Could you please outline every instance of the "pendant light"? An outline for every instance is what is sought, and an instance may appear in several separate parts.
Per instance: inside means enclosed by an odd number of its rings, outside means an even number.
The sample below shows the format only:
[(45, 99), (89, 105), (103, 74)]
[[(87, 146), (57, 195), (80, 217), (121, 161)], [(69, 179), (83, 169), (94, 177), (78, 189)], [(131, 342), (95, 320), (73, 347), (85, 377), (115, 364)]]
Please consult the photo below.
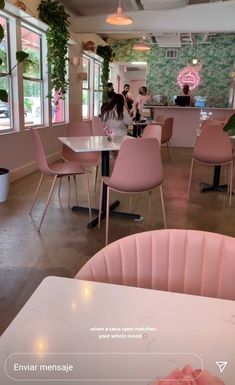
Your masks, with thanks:
[(145, 43), (144, 41), (140, 42), (142, 41), (139, 42), (134, 44), (133, 47), (134, 50), (143, 51), (147, 51), (151, 49), (150, 45)]
[(119, 0), (119, 5), (117, 9), (117, 12), (108, 16), (106, 20), (107, 23), (114, 25), (129, 25), (133, 23), (133, 19), (129, 16), (124, 13), (123, 12), (121, 5), (121, 0)]

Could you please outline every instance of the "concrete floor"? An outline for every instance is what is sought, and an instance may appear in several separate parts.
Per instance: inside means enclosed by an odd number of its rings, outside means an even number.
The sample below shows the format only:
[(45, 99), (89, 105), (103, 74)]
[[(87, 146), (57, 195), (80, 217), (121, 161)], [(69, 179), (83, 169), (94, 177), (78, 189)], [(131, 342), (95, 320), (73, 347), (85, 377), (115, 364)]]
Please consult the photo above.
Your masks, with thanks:
[[(40, 217), (51, 180), (47, 179), (43, 186), (38, 203), (33, 212), (33, 220), (28, 214), (30, 205), (40, 174), (36, 172), (12, 184), (10, 190), (10, 196), (8, 201), (0, 204), (0, 334), (3, 332), (28, 299), (44, 277), (51, 275), (73, 277), (88, 259), (104, 246), (104, 221), (100, 230), (96, 228), (87, 230), (88, 215), (75, 213), (68, 209), (67, 200), (68, 194), (67, 181), (63, 181), (61, 202), (57, 194), (57, 187), (50, 205), (40, 235), (37, 231), (36, 225)], [(200, 194), (198, 186), (200, 180), (210, 182), (213, 174), (213, 168), (197, 164), (195, 170), (193, 181), (191, 204), (186, 202), (187, 188), (192, 151), (188, 149), (178, 149), (174, 148), (174, 163), (171, 162), (165, 148), (162, 152), (165, 176), (164, 187), (165, 200), (168, 228), (181, 228), (205, 230), (235, 236), (235, 198), (233, 198), (232, 208), (228, 208), (228, 199), (226, 194), (214, 192)], [(148, 217), (141, 222), (132, 222), (121, 218), (111, 217), (110, 224), (110, 242), (128, 235), (152, 229), (163, 229), (159, 189), (153, 193), (153, 209), (151, 226), (148, 225)], [(148, 206), (148, 198), (147, 194), (133, 196), (132, 211), (145, 216)], [(82, 175), (80, 182), (79, 204), (87, 204), (85, 179)], [(129, 200), (127, 196), (113, 193), (112, 197), (118, 196), (121, 201), (120, 210), (128, 210)], [(92, 205), (98, 207), (98, 192), (92, 195)], [(93, 186), (94, 176), (93, 172), (91, 180)]]

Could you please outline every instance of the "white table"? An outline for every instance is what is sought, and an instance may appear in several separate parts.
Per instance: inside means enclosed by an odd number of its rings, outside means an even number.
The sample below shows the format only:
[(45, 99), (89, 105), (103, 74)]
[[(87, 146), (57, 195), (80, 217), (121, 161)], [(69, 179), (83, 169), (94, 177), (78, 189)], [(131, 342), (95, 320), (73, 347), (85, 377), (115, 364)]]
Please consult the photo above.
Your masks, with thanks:
[[(107, 140), (107, 136), (98, 136), (76, 137), (60, 137), (58, 138), (63, 144), (67, 146), (72, 150), (77, 153), (96, 152), (101, 152), (102, 156), (101, 172), (102, 176), (109, 176), (109, 152), (119, 150), (123, 141), (132, 138), (126, 135), (126, 136), (117, 137), (111, 142)], [(134, 220), (141, 220), (142, 218), (139, 214), (135, 214), (115, 211), (113, 210), (121, 203), (117, 200), (110, 205), (110, 213), (113, 215), (119, 216)], [(106, 211), (107, 188), (105, 184), (103, 189), (102, 204), (102, 210), (101, 219), (105, 218)], [(92, 221), (88, 223), (87, 227), (91, 228), (95, 227), (98, 223), (98, 215), (92, 219)], [(73, 206), (72, 209), (74, 211), (84, 211), (89, 209), (83, 207), (77, 206)], [(92, 208), (92, 211), (98, 214), (98, 211), (97, 209)]]
[[(42, 384), (47, 385), (53, 383), (67, 385), (73, 380), (80, 379), (76, 384), (87, 385), (112, 385), (131, 384), (150, 385), (152, 379), (164, 377), (175, 368), (180, 368), (189, 363), (194, 368), (204, 368), (223, 380), (226, 385), (233, 385), (235, 376), (234, 354), (235, 340), (235, 302), (152, 290), (54, 277), (47, 277), (41, 284), (5, 332), (0, 338), (0, 361), (1, 385), (12, 385), (17, 383), (5, 375), (4, 364), (9, 376), (15, 379), (21, 379), (23, 384), (34, 384), (33, 379), (43, 379)], [(67, 373), (48, 371), (17, 371), (18, 367), (13, 364), (26, 364), (28, 363), (36, 365), (63, 364), (73, 365), (73, 369)], [(95, 331), (90, 328), (138, 328), (133, 331)], [(215, 361), (228, 361), (227, 367), (221, 375)], [(99, 335), (110, 335), (110, 337), (99, 339)], [(59, 383), (59, 379), (65, 380)]]

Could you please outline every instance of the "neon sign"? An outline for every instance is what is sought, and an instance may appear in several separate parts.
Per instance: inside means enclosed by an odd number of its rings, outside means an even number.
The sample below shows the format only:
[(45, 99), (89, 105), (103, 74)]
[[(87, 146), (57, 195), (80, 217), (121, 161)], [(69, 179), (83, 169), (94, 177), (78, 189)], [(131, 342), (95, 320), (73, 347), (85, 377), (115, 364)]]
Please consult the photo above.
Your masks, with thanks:
[(186, 84), (190, 85), (189, 86), (189, 89), (192, 90), (196, 88), (200, 83), (201, 79), (199, 73), (200, 68), (196, 67), (188, 66), (181, 71), (180, 72), (177, 78), (177, 82), (181, 89)]

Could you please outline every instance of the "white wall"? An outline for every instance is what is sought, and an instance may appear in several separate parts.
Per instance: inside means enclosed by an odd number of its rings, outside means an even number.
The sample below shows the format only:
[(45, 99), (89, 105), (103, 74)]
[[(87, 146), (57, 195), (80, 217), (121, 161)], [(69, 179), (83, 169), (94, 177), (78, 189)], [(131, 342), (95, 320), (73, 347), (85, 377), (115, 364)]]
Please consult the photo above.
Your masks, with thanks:
[[(11, 172), (11, 181), (15, 180), (36, 170), (36, 165), (34, 159), (34, 154), (29, 131), (24, 129), (24, 127), (16, 127), (16, 132), (0, 134), (0, 167), (8, 168)], [(82, 82), (78, 76), (79, 71), (82, 71), (82, 64), (79, 66), (69, 65), (69, 109), (68, 113), (69, 121), (72, 122), (81, 120), (82, 114), (82, 99), (81, 95), (82, 89)], [(41, 127), (39, 130), (45, 150), (46, 154), (51, 161), (60, 158), (61, 145), (57, 138), (65, 135), (67, 123), (49, 127)], [(75, 41), (74, 44), (70, 45), (69, 52), (70, 59), (74, 56), (82, 56), (81, 47), (81, 43)], [(24, 0), (24, 2), (35, 15), (38, 15), (37, 8), (41, 0)], [(92, 40), (93, 36), (89, 37), (88, 33), (86, 36), (87, 40)], [(13, 5), (16, 0), (10, 0)]]

